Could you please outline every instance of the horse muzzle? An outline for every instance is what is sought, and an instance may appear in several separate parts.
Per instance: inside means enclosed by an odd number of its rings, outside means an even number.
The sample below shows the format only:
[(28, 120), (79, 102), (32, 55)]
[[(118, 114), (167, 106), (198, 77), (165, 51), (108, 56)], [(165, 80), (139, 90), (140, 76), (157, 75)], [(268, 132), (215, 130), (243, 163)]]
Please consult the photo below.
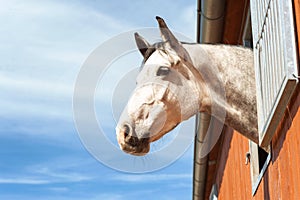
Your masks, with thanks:
[(150, 149), (150, 145), (149, 136), (151, 134), (143, 134), (143, 136), (142, 137), (138, 137), (134, 130), (135, 129), (128, 124), (124, 124), (116, 129), (118, 142), (121, 149), (122, 150), (127, 153), (138, 156), (142, 156), (148, 153)]

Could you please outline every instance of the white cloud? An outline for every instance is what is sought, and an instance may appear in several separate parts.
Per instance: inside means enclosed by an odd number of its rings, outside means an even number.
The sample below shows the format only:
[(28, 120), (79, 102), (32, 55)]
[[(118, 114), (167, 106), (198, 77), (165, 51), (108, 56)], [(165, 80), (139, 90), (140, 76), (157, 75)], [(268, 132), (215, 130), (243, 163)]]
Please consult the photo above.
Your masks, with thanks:
[[(36, 110), (41, 110), (40, 115), (44, 117), (48, 114), (60, 117), (68, 117), (72, 115), (70, 111), (73, 86), (78, 70), (90, 52), (99, 44), (106, 39), (116, 34), (133, 28), (132, 24), (125, 22), (103, 13), (89, 5), (84, 3), (76, 3), (57, 1), (42, 1), (44, 2), (30, 1), (23, 2), (17, 1), (3, 1), (0, 10), (0, 24), (1, 22), (0, 32), (1, 36), (0, 41), (2, 48), (0, 46), (0, 54), (2, 58), (0, 62), (0, 89), (4, 88), (6, 92), (1, 91), (2, 100), (2, 104), (1, 108), (3, 115), (19, 113), (28, 114), (37, 114)], [(180, 20), (186, 22), (191, 22), (191, 7), (187, 7), (181, 11)], [(190, 23), (182, 29), (190, 28)], [(104, 93), (102, 98), (106, 98)]]
[(0, 178), (0, 184), (24, 184), (35, 185), (46, 184), (51, 183), (47, 180), (37, 178), (25, 177), (21, 178), (23, 177), (12, 177), (10, 178)]
[(0, 65), (0, 83), (1, 87), (0, 94), (0, 116), (5, 117), (13, 117), (26, 116), (27, 118), (36, 117), (40, 117), (44, 118), (53, 117), (72, 120), (72, 106), (73, 84), (75, 81), (78, 70), (90, 52), (100, 43), (109, 37), (109, 35), (118, 33), (119, 31), (128, 29), (126, 23), (120, 23), (112, 17), (99, 12), (92, 7), (87, 6), (83, 3), (55, 1), (28, 1), (24, 2), (11, 0), (13, 1), (1, 1), (0, 16), (0, 54), (1, 58)]
[(48, 170), (44, 172), (36, 173), (32, 176), (22, 175), (23, 174), (17, 176), (19, 177), (12, 176), (10, 177), (0, 178), (0, 184), (16, 184), (35, 185), (41, 185), (57, 183), (72, 183), (77, 182), (88, 181), (92, 179), (91, 177), (87, 176), (77, 173), (63, 172), (65, 173), (53, 172), (52, 172)]
[(2, 98), (0, 100), (0, 116), (17, 116), (21, 115), (47, 118), (49, 116), (54, 116), (60, 118), (69, 118), (72, 114), (72, 97), (73, 87), (79, 68), (92, 50), (98, 45), (112, 35), (129, 29), (132, 25), (120, 21), (111, 16), (100, 12), (93, 7), (84, 2), (42, 1), (28, 1), (24, 2), (11, 0), (13, 1), (1, 1), (0, 16), (0, 44), (0, 54), (1, 58), (0, 65), (0, 94)]
[(25, 116), (49, 118), (50, 117), (55, 118), (59, 118), (64, 120), (71, 119), (71, 109), (72, 107), (71, 102), (73, 88), (71, 84), (68, 84), (56, 82), (45, 81), (38, 79), (30, 79), (26, 77), (25, 78), (20, 75), (15, 75), (14, 78), (0, 74), (0, 96), (2, 97), (0, 100), (0, 116), (5, 117), (25, 117)]
[[(32, 166), (24, 166), (23, 169), (13, 173), (8, 172), (0, 174), (0, 184), (13, 184), (36, 185), (41, 185), (61, 183), (76, 183), (81, 182), (90, 181), (94, 179), (94, 177), (91, 172), (82, 170), (78, 173), (78, 168), (80, 169), (85, 168), (89, 168), (92, 163), (90, 159), (86, 159), (82, 160), (78, 159), (72, 159), (68, 158), (63, 158), (54, 160), (50, 160), (44, 163), (37, 164)], [(67, 188), (57, 188), (49, 187), (49, 189), (56, 190), (65, 191)]]
[(95, 200), (125, 200), (126, 198), (124, 194), (122, 195), (123, 194), (111, 193), (101, 193), (103, 194), (93, 195), (95, 196), (88, 199)]
[(56, 97), (65, 98), (71, 95), (72, 95), (73, 89), (73, 85), (71, 84), (66, 84), (62, 82), (61, 83), (57, 82), (53, 82), (45, 80), (39, 79), (35, 79), (26, 77), (22, 77), (22, 75), (16, 75), (13, 77), (5, 76), (1, 74), (0, 75), (0, 87), (7, 92), (12, 92), (10, 93), (16, 92), (16, 96), (20, 95), (20, 93), (28, 94), (33, 95), (40, 95), (47, 98), (52, 97)]
[(192, 178), (192, 175), (190, 174), (148, 174), (130, 175), (121, 175), (123, 174), (116, 176), (113, 177), (113, 180), (136, 183), (139, 182), (153, 182), (168, 181), (172, 181), (182, 179), (180, 180), (184, 179), (188, 180)]
[(64, 172), (53, 171), (48, 168), (49, 167), (45, 167), (43, 168), (37, 169), (35, 174), (39, 174), (39, 175), (48, 177), (51, 182), (78, 182), (90, 180), (93, 178), (79, 173), (74, 172), (70, 172), (62, 171)]

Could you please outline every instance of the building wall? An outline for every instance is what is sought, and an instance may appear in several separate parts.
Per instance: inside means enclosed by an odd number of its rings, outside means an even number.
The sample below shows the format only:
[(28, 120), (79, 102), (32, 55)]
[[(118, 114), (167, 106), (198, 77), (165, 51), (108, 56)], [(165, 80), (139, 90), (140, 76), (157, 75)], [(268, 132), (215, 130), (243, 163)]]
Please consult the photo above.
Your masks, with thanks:
[[(208, 181), (206, 185), (206, 194), (205, 199), (208, 199), (212, 184), (216, 183), (218, 194), (218, 199), (260, 199), (299, 199), (300, 195), (300, 107), (300, 86), (299, 84), (291, 100), (282, 120), (272, 141), (272, 156), (271, 161), (254, 196), (252, 196), (252, 186), (250, 172), (250, 164), (245, 165), (246, 154), (249, 150), (249, 142), (247, 138), (229, 128), (223, 133), (221, 142), (216, 150), (220, 154), (211, 159), (216, 162), (216, 165), (208, 166)], [(240, 37), (231, 38), (231, 35), (238, 31), (240, 28), (230, 29), (231, 23), (235, 23), (236, 16), (231, 20), (227, 15), (225, 21), (231, 21), (225, 27), (224, 36), (224, 43), (235, 44), (240, 43)], [(298, 56), (300, 51), (300, 0), (294, 0), (295, 23), (297, 28), (298, 44)], [(239, 19), (243, 16), (245, 12), (241, 12)], [(228, 25), (228, 30), (235, 30), (234, 32), (225, 30)], [(249, 1), (245, 1), (243, 5), (247, 5), (245, 4)], [(243, 6), (238, 8), (242, 10)], [(239, 21), (240, 27), (243, 27)]]
[(299, 199), (300, 195), (300, 107), (300, 87), (298, 87), (289, 109), (287, 109), (284, 118), (275, 135), (272, 141), (272, 157), (271, 162), (253, 198), (251, 194), (252, 190), (250, 174), (250, 165), (245, 165), (245, 155), (249, 150), (249, 145), (248, 140), (240, 134), (232, 130), (228, 130), (225, 136), (221, 150), (218, 165), (215, 182), (216, 182), (218, 190), (218, 198), (221, 199)]
[[(252, 197), (252, 186), (250, 172), (250, 165), (245, 165), (246, 154), (249, 150), (249, 143), (248, 139), (232, 129), (227, 129), (224, 135), (224, 139), (219, 151), (219, 156), (217, 160), (217, 164), (213, 182), (216, 184), (218, 193), (218, 199), (276, 199), (299, 199), (300, 195), (300, 107), (300, 87), (299, 84), (286, 110), (283, 118), (272, 140), (272, 157), (269, 165), (257, 190), (256, 194)], [(298, 39), (298, 56), (300, 51), (300, 0), (294, 0), (294, 8)]]

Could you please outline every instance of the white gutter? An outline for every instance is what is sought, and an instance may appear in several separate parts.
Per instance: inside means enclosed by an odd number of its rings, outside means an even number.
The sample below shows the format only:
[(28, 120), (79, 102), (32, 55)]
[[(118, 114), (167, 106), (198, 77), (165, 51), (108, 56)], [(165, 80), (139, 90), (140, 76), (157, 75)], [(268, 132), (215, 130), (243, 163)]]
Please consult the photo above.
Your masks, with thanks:
[[(197, 43), (219, 43), (222, 41), (225, 10), (225, 0), (197, 0)], [(203, 113), (199, 113), (196, 117), (196, 124), (195, 131), (196, 133), (194, 147), (194, 159), (193, 182), (193, 200), (201, 200), (205, 198), (205, 188), (207, 171), (208, 155), (204, 156), (202, 155), (201, 148), (209, 126), (211, 121), (213, 123), (214, 118), (207, 114)]]

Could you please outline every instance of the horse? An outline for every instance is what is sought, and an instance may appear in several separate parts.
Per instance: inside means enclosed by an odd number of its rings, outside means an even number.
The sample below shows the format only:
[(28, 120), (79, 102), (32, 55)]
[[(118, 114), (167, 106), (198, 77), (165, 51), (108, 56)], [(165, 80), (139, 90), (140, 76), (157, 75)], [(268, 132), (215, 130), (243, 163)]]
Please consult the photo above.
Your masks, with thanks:
[(253, 141), (258, 143), (258, 135), (256, 101), (255, 78), (253, 63), (253, 52), (251, 49), (239, 46), (219, 44), (204, 44), (180, 42), (170, 30), (162, 17), (156, 17), (161, 35), (162, 41), (152, 44), (148, 42), (141, 36), (137, 33), (134, 34), (136, 44), (143, 58), (142, 66), (136, 80), (136, 88), (129, 100), (127, 105), (120, 118), (116, 128), (117, 140), (121, 150), (127, 153), (138, 156), (142, 156), (148, 153), (150, 149), (150, 143), (159, 139), (174, 128), (183, 121), (188, 119), (199, 112), (203, 112), (208, 113)]

